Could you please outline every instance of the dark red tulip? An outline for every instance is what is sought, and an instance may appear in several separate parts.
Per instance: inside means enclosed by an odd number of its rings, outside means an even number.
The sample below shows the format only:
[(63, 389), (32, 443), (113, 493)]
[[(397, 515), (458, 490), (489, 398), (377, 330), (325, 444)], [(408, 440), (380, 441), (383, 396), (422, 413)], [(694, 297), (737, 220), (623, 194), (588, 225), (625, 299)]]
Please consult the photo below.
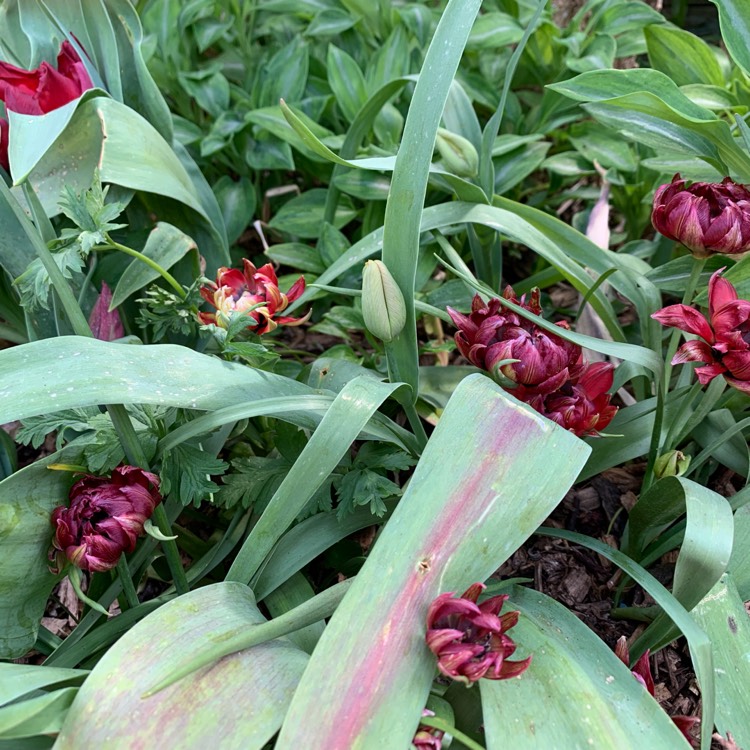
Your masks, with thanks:
[(124, 465), (116, 468), (110, 477), (86, 475), (73, 485), (69, 493), (70, 506), (60, 506), (53, 511), (51, 520), (55, 530), (53, 546), (62, 556), (81, 569), (92, 571), (105, 571), (115, 567), (122, 553), (134, 551), (138, 537), (144, 533), (144, 524), (161, 500), (158, 477), (137, 467)]
[(273, 330), (280, 325), (296, 326), (305, 322), (309, 317), (309, 313), (301, 318), (277, 315), (301, 296), (305, 288), (305, 281), (303, 276), (295, 282), (287, 293), (283, 293), (279, 290), (277, 277), (271, 264), (267, 264), (258, 269), (248, 260), (244, 259), (244, 272), (224, 267), (219, 269), (216, 283), (212, 282), (201, 288), (200, 293), (205, 300), (217, 309), (217, 313), (199, 313), (199, 319), (204, 324), (212, 324), (226, 329), (231, 314), (248, 311), (249, 316), (254, 322), (247, 327), (255, 333), (261, 335)]
[(537, 411), (578, 436), (596, 435), (610, 423), (617, 411), (617, 407), (611, 405), (609, 391), (613, 384), (614, 367), (611, 363), (598, 362), (588, 364), (573, 378), (569, 380), (558, 390), (550, 394), (532, 397), (528, 402)]
[(743, 253), (750, 249), (750, 192), (742, 185), (735, 183), (728, 177), (720, 183), (696, 182), (686, 188), (686, 182), (677, 173), (671, 182), (658, 188), (654, 197), (652, 216), (653, 226), (663, 235), (681, 243), (697, 257), (702, 258), (718, 253), (725, 254)]
[[(435, 728), (426, 725), (420, 724), (411, 744), (419, 750), (442, 750), (442, 740), (444, 736), (444, 732)], [(423, 709), (422, 716), (435, 716), (434, 712), (427, 709)]]
[(31, 115), (41, 115), (54, 110), (79, 97), (85, 91), (93, 87), (93, 83), (87, 72), (85, 67), (74, 47), (66, 40), (62, 44), (57, 60), (57, 70), (47, 62), (43, 62), (34, 70), (29, 71), (0, 61), (0, 101), (5, 102), (6, 108), (17, 113)]
[[(447, 311), (458, 328), (455, 338), (458, 349), (472, 364), (493, 374), (498, 374), (516, 386), (513, 390), (514, 395), (525, 401), (532, 395), (550, 393), (563, 385), (581, 364), (581, 347), (539, 327), (529, 320), (504, 307), (499, 299), (495, 298), (486, 303), (477, 294), (472, 301), (472, 311), (468, 317), (449, 307)], [(519, 301), (511, 287), (507, 287), (502, 296), (536, 315), (541, 315), (538, 289), (533, 289), (529, 303), (523, 296)], [(559, 321), (556, 325), (568, 329), (567, 323)], [(512, 363), (498, 364), (509, 359), (520, 360)]]
[(531, 661), (531, 656), (521, 661), (511, 661), (507, 659), (516, 649), (516, 643), (505, 633), (517, 623), (520, 612), (514, 611), (498, 616), (508, 595), (495, 596), (477, 606), (477, 600), (485, 585), (476, 582), (459, 597), (454, 597), (453, 593), (440, 594), (433, 602), (428, 610), (426, 642), (429, 648), (437, 656), (439, 672), (455, 680), (470, 684), (484, 677), (491, 679), (505, 679), (519, 675), (527, 669)]
[(705, 363), (694, 370), (699, 381), (703, 386), (721, 374), (728, 384), (750, 395), (750, 301), (739, 299), (735, 287), (720, 275), (724, 269), (720, 269), (711, 276), (708, 289), (708, 319), (692, 307), (682, 304), (669, 305), (651, 316), (660, 323), (696, 335), (699, 339), (685, 342), (677, 351), (672, 361), (672, 365), (690, 362)]

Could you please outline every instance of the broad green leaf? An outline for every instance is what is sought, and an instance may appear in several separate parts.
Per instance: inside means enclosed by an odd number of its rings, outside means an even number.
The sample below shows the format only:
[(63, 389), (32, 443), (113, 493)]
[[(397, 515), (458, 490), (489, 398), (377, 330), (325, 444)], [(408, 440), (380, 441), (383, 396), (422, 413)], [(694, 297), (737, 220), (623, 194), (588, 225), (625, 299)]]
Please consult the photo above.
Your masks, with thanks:
[(66, 503), (71, 480), (70, 473), (46, 469), (50, 463), (63, 462), (77, 452), (73, 448), (41, 459), (0, 482), (0, 538), (2, 542), (4, 562), (0, 569), (0, 658), (13, 658), (23, 656), (34, 644), (39, 623), (43, 615), (47, 599), (58, 578), (49, 572), (47, 556), (52, 539), (51, 514), (55, 507)]
[(503, 681), (481, 680), (479, 684), (482, 701), (485, 743), (488, 750), (500, 750), (514, 745), (528, 750), (546, 750), (553, 747), (580, 750), (591, 747), (624, 750), (647, 747), (651, 750), (670, 750), (684, 745), (680, 732), (665, 712), (604, 642), (565, 607), (542, 593), (515, 586), (508, 591), (511, 598), (504, 607), (509, 610), (518, 609), (521, 613), (519, 621), (510, 634), (518, 646), (518, 656), (534, 655), (530, 667), (520, 678)]
[(466, 46), (467, 50), (480, 50), (501, 48), (518, 42), (523, 35), (523, 29), (513, 17), (505, 13), (495, 11), (482, 14), (477, 19), (472, 27)]
[(0, 667), (0, 705), (12, 702), (25, 695), (46, 687), (63, 683), (82, 682), (88, 674), (87, 670), (57, 668), (27, 664), (3, 663)]
[(648, 92), (685, 117), (698, 121), (715, 121), (716, 117), (709, 111), (695, 105), (681, 93), (676, 83), (666, 75), (656, 70), (646, 68), (625, 70), (603, 70), (587, 72), (566, 81), (549, 85), (548, 87), (577, 101), (586, 102), (596, 102), (607, 101), (643, 92)]
[(718, 8), (722, 39), (735, 63), (743, 70), (746, 75), (750, 75), (750, 0), (711, 0)]
[(750, 600), (750, 505), (744, 505), (736, 510), (734, 517), (734, 544), (731, 557), (727, 567), (727, 573), (731, 574), (733, 581), (743, 601)]
[(414, 296), (419, 247), (420, 223), (436, 135), (448, 94), (473, 22), (479, 10), (482, 0), (449, 0), (427, 51), (422, 69), (414, 91), (395, 165), (385, 212), (382, 259), (402, 292), (406, 303), (406, 322), (402, 332), (385, 347), (390, 379), (406, 382), (412, 389), (412, 398), (416, 400), (418, 393), (418, 353)]
[(73, 699), (78, 691), (78, 687), (68, 687), (38, 694), (32, 697), (0, 707), (0, 738), (14, 740), (46, 734), (54, 734), (61, 728)]
[[(167, 271), (191, 250), (198, 250), (195, 242), (177, 227), (164, 222), (158, 222), (156, 226), (149, 234), (146, 243), (141, 252)], [(136, 257), (121, 275), (114, 291), (110, 309), (115, 309), (133, 294), (160, 277), (160, 273)]]
[(307, 662), (307, 655), (287, 641), (277, 639), (225, 658), (210, 667), (190, 675), (155, 695), (144, 699), (143, 692), (172, 672), (188, 655), (213, 644), (220, 644), (239, 631), (248, 631), (267, 622), (256, 606), (252, 591), (239, 583), (220, 583), (198, 589), (167, 603), (133, 627), (104, 655), (78, 693), (56, 743), (58, 750), (94, 747), (152, 745), (156, 740), (165, 747), (198, 747), (214, 744), (220, 736), (222, 749), (261, 750), (278, 729), (290, 699)]
[(652, 67), (668, 75), (678, 86), (701, 83), (721, 87), (725, 85), (724, 77), (718, 62), (707, 43), (697, 36), (685, 30), (655, 24), (647, 27), (644, 32), (647, 41), (649, 60)]
[[(484, 376), (473, 374), (460, 383), (431, 438), (402, 499), (321, 638), (296, 693), (277, 742), (277, 750), (301, 746), (357, 748), (407, 747), (414, 733), (434, 675), (435, 661), (424, 644), (424, 620), (429, 603), (441, 592), (461, 590), (474, 581), (485, 579), (520, 545), (565, 493), (589, 451), (585, 444), (520, 404)], [(335, 681), (322, 676), (330, 674), (331, 664), (347, 664)], [(314, 725), (303, 718), (315, 713)]]
[(373, 524), (373, 516), (368, 508), (358, 508), (341, 519), (336, 511), (318, 514), (292, 527), (278, 542), (263, 565), (255, 585), (255, 589), (259, 602), (263, 600), (303, 567), (336, 543), (354, 533)]
[(363, 73), (357, 63), (349, 54), (332, 44), (328, 48), (326, 66), (329, 85), (343, 114), (349, 122), (353, 121), (361, 107), (367, 99), (366, 85)]
[(222, 213), (227, 232), (227, 239), (230, 244), (236, 242), (251, 222), (255, 212), (257, 199), (255, 189), (249, 178), (241, 176), (237, 181), (228, 175), (224, 175), (212, 186)]
[(750, 681), (750, 621), (742, 598), (738, 592), (731, 575), (725, 574), (693, 611), (693, 616), (711, 639), (714, 662), (717, 702), (715, 722), (717, 729), (725, 738), (730, 731), (738, 747), (750, 747), (750, 706), (747, 699), (747, 692)]
[[(326, 199), (326, 190), (319, 188), (314, 188), (286, 202), (270, 221), (269, 226), (286, 234), (306, 238), (319, 238), (323, 221), (324, 210)], [(348, 199), (340, 203), (332, 222), (336, 228), (342, 228), (355, 217), (356, 213)]]
[[(313, 588), (304, 576), (299, 572), (294, 574), (279, 587), (265, 597), (264, 604), (272, 618), (278, 617), (313, 598), (314, 594)], [(288, 636), (291, 641), (306, 653), (312, 653), (325, 628), (325, 623), (323, 619), (291, 633)]]
[[(0, 424), (56, 410), (111, 403), (144, 403), (207, 410), (222, 408), (240, 401), (258, 400), (285, 395), (312, 395), (311, 389), (287, 378), (197, 353), (187, 348), (173, 345), (144, 346), (117, 344), (73, 336), (65, 336), (10, 348), (0, 352)], [(314, 425), (314, 420), (305, 420), (306, 427)]]

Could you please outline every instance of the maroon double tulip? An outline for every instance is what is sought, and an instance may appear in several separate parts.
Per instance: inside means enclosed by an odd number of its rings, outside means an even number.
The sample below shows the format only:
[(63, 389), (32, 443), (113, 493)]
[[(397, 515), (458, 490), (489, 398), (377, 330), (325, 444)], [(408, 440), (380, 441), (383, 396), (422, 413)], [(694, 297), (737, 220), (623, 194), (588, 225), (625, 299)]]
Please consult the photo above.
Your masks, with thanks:
[[(477, 294), (472, 301), (472, 312), (468, 317), (449, 307), (448, 312), (459, 331), (455, 337), (458, 350), (473, 364), (494, 374), (497, 367), (500, 375), (515, 384), (514, 395), (523, 400), (533, 395), (549, 393), (562, 386), (576, 369), (581, 359), (581, 348), (539, 327), (532, 322), (503, 307), (499, 299), (493, 298), (486, 304)], [(525, 298), (517, 299), (512, 287), (507, 286), (502, 296), (536, 315), (541, 315), (538, 289), (533, 290), (528, 304)], [(519, 361), (505, 364), (500, 363), (511, 358)], [(568, 329), (567, 323), (559, 321), (558, 326)]]
[(515, 642), (505, 633), (518, 622), (519, 612), (514, 611), (499, 615), (508, 595), (495, 596), (478, 605), (477, 599), (486, 586), (476, 582), (459, 597), (454, 597), (453, 593), (442, 594), (435, 599), (428, 609), (426, 644), (437, 657), (437, 666), (441, 673), (455, 680), (470, 684), (484, 677), (497, 680), (506, 679), (520, 675), (527, 669), (531, 661), (531, 656), (521, 661), (509, 661), (507, 657), (511, 656), (517, 648)]
[(99, 572), (115, 567), (122, 553), (134, 551), (138, 537), (144, 534), (144, 524), (161, 500), (158, 477), (137, 467), (124, 465), (116, 468), (110, 477), (86, 475), (72, 486), (69, 494), (70, 506), (60, 506), (53, 511), (51, 520), (54, 530), (53, 546), (58, 552), (58, 567), (62, 567), (66, 559), (74, 565), (84, 570)]
[(735, 183), (728, 177), (720, 183), (695, 182), (688, 187), (678, 172), (670, 183), (661, 186), (655, 193), (652, 214), (652, 223), (656, 230), (670, 239), (680, 242), (697, 257), (702, 258), (718, 253), (725, 254), (743, 253), (750, 249), (750, 192), (742, 185)]
[(611, 405), (608, 391), (613, 387), (614, 367), (611, 363), (597, 362), (586, 365), (572, 378), (556, 391), (547, 395), (533, 397), (527, 402), (538, 412), (579, 436), (595, 435), (606, 427), (614, 417), (618, 408)]
[(690, 362), (700, 362), (705, 364), (694, 369), (699, 382), (704, 385), (720, 375), (724, 377), (728, 384), (750, 395), (750, 301), (739, 299), (735, 287), (721, 276), (723, 268), (711, 275), (708, 288), (709, 315), (707, 319), (695, 309), (683, 304), (669, 305), (651, 316), (665, 326), (673, 327), (698, 336), (698, 340), (687, 341), (677, 351), (672, 361), (672, 365)]
[[(586, 364), (583, 360), (581, 347), (541, 328), (532, 320), (527, 319), (504, 307), (500, 299), (494, 298), (486, 303), (476, 294), (469, 316), (464, 315), (449, 307), (447, 311), (459, 330), (455, 335), (456, 347), (474, 365), (489, 372), (517, 398), (578, 436), (595, 435), (609, 424), (618, 409), (610, 403), (609, 389), (613, 386), (613, 366), (605, 363)], [(524, 295), (519, 301), (509, 285), (502, 294), (504, 298), (541, 317), (540, 291), (534, 288), (528, 303)], [(561, 320), (554, 325), (567, 330), (568, 324)]]
[(273, 330), (280, 325), (297, 326), (307, 321), (309, 313), (301, 318), (278, 315), (290, 304), (301, 296), (305, 288), (305, 279), (301, 276), (285, 294), (279, 290), (277, 277), (271, 264), (267, 264), (258, 269), (248, 260), (244, 259), (244, 272), (223, 267), (218, 270), (216, 283), (212, 282), (201, 288), (200, 292), (203, 298), (216, 309), (217, 313), (199, 313), (199, 319), (204, 324), (213, 324), (223, 328), (227, 328), (231, 314), (247, 312), (252, 321), (247, 327), (255, 333), (261, 335)]
[[(647, 650), (638, 660), (631, 671), (636, 680), (641, 683), (651, 696), (655, 697), (655, 687), (649, 660), (649, 651)], [(695, 744), (691, 735), (691, 728), (701, 720), (697, 717), (679, 715), (670, 717), (686, 739), (691, 745)], [(627, 667), (630, 663), (629, 651), (625, 636), (621, 636), (615, 647), (615, 654)]]
[[(93, 87), (93, 83), (81, 59), (73, 46), (66, 40), (62, 44), (57, 60), (57, 70), (45, 60), (37, 69), (29, 71), (4, 62), (0, 62), (0, 101), (4, 102), (7, 110), (28, 115), (41, 115), (52, 111), (81, 96), (83, 92)], [(0, 163), (5, 169), (9, 169), (8, 158), (8, 123), (0, 117)]]

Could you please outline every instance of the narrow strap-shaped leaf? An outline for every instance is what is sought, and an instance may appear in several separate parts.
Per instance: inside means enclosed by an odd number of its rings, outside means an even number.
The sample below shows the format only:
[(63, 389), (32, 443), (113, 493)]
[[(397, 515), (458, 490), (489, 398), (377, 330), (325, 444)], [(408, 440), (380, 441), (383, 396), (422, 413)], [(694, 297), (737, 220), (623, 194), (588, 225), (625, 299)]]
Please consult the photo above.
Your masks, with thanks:
[(435, 659), (424, 644), (426, 612), (430, 603), (439, 593), (464, 590), (470, 583), (487, 578), (525, 539), (557, 503), (575, 477), (590, 449), (586, 444), (516, 401), (483, 375), (473, 374), (461, 381), (448, 404), (404, 494), (353, 585), (326, 628), (297, 691), (276, 745), (277, 750), (305, 747), (333, 750), (362, 750), (409, 747), (435, 672)]
[(438, 25), (426, 56), (407, 116), (386, 206), (383, 236), (383, 260), (400, 288), (406, 303), (406, 323), (402, 332), (385, 348), (391, 380), (405, 382), (412, 387), (412, 399), (416, 400), (418, 393), (418, 351), (414, 303), (414, 289), (419, 249), (420, 222), (436, 135), (449, 90), (472, 26), (482, 0), (449, 0)]
[(256, 575), (263, 561), (278, 540), (340, 461), (369, 420), (383, 402), (399, 388), (402, 384), (384, 383), (361, 375), (347, 384), (336, 397), (300, 455), (284, 479), (245, 542), (230, 569), (226, 580), (248, 582)]
[[(644, 542), (651, 538), (682, 513), (687, 513), (687, 521), (683, 540), (675, 568), (672, 594), (690, 611), (716, 583), (724, 572), (730, 559), (733, 543), (733, 518), (731, 508), (726, 499), (709, 489), (682, 477), (668, 477), (656, 483), (640, 499), (631, 512), (629, 520), (630, 538), (633, 543), (632, 549), (640, 551)], [(672, 622), (665, 614), (660, 614), (630, 647), (635, 659), (648, 648), (655, 650), (662, 648), (679, 634)]]

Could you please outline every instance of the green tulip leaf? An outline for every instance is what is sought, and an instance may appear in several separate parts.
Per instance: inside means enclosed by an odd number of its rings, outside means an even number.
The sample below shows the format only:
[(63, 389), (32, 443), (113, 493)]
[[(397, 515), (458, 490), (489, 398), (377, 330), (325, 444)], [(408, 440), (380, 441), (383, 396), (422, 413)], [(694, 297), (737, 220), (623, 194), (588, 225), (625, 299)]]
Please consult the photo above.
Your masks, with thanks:
[(655, 750), (671, 750), (684, 743), (680, 732), (668, 716), (607, 645), (563, 605), (538, 592), (515, 586), (507, 591), (511, 598), (503, 609), (518, 609), (521, 613), (518, 623), (509, 634), (518, 645), (518, 654), (533, 654), (531, 666), (519, 678), (501, 681), (480, 680), (486, 750), (500, 750), (514, 745), (528, 749), (605, 747), (609, 750), (631, 750), (640, 746)]
[[(426, 610), (432, 600), (444, 591), (461, 591), (471, 583), (488, 577), (528, 536), (557, 503), (576, 476), (589, 450), (585, 443), (526, 408), (482, 375), (471, 375), (461, 381), (440, 420), (398, 506), (322, 636), (292, 702), (277, 743), (277, 750), (299, 747), (407, 748), (416, 728), (435, 672), (435, 660), (424, 644)], [(346, 665), (334, 681), (329, 678), (332, 663)], [(315, 714), (314, 724), (303, 718)]]
[(718, 730), (725, 738), (730, 731), (738, 747), (750, 747), (750, 706), (747, 699), (747, 689), (750, 682), (750, 623), (743, 599), (738, 592), (731, 575), (725, 574), (694, 609), (692, 613), (697, 623), (710, 636), (713, 654), (717, 699), (715, 723)]
[(211, 644), (220, 644), (237, 631), (249, 631), (267, 622), (256, 606), (252, 591), (239, 583), (220, 583), (198, 589), (166, 604), (135, 625), (102, 657), (74, 699), (55, 746), (60, 750), (94, 747), (150, 745), (157, 740), (165, 747), (194, 748), (214, 744), (220, 736), (222, 749), (261, 750), (278, 729), (309, 657), (287, 640), (273, 640), (232, 655), (185, 678), (150, 697), (142, 697), (148, 688), (171, 674), (192, 653)]

